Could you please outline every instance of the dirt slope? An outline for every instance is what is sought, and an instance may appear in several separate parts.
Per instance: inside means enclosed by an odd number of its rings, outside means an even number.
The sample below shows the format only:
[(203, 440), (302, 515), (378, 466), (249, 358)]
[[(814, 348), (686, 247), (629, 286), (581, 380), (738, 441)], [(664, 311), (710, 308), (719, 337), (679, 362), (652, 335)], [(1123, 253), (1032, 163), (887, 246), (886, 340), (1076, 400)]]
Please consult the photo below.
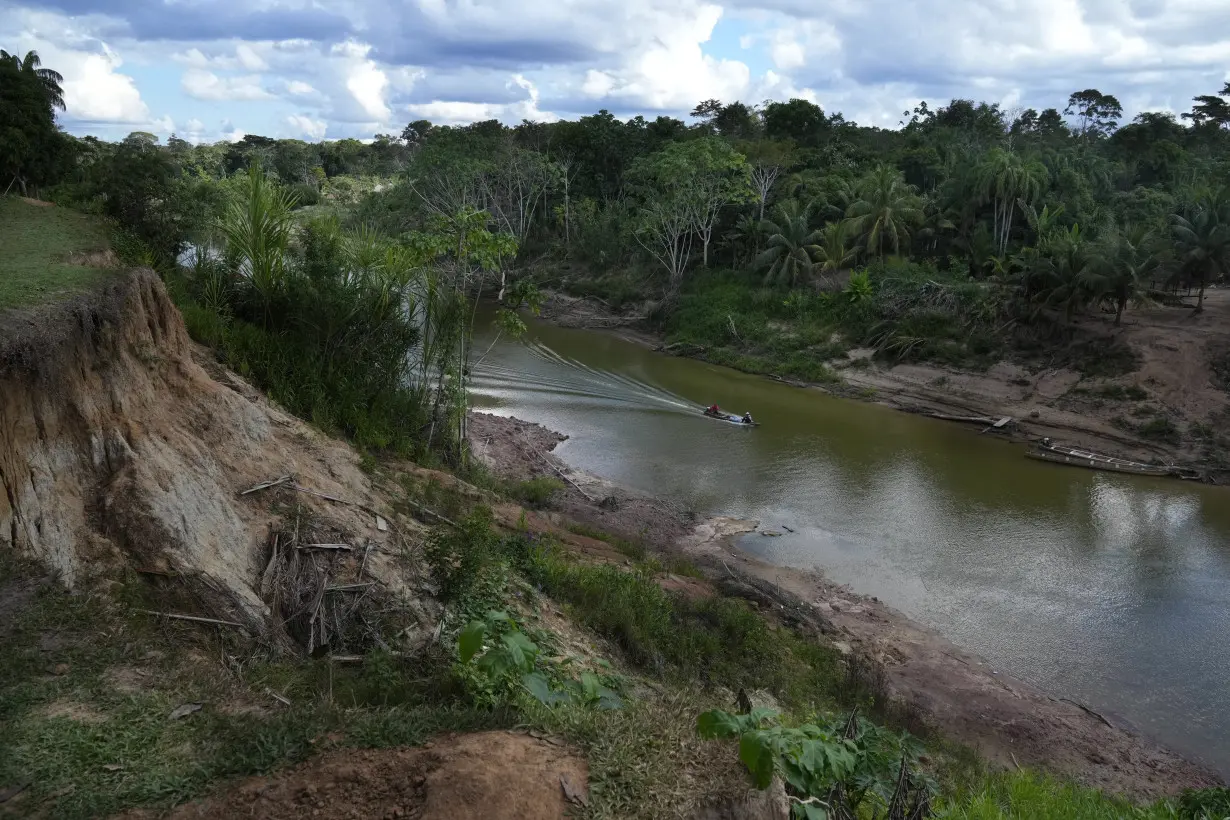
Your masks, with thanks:
[(513, 733), (490, 732), (439, 739), (420, 748), (345, 751), (328, 754), (273, 776), (249, 778), (211, 799), (182, 805), (166, 815), (142, 810), (120, 815), (127, 820), (151, 820), (155, 817), (227, 819), (256, 816), (265, 820), (298, 820), (305, 817), (325, 817), (340, 820), (381, 820), (399, 818), (422, 820), (564, 820), (569, 808), (587, 800), (587, 766), (577, 755), (553, 743)]
[[(67, 301), (0, 317), (0, 549), (13, 548), (44, 563), (71, 589), (120, 564), (176, 578), (180, 597), (194, 602), (194, 613), (241, 623), (258, 634), (270, 628), (271, 609), (258, 593), (262, 574), (270, 563), (270, 528), (282, 515), (271, 510), (275, 493), (238, 494), (254, 484), (292, 473), (298, 485), (389, 513), (374, 493), (352, 450), (317, 433), (260, 398), (250, 387), (218, 370), (220, 384), (198, 363), (181, 319), (157, 276), (149, 270), (110, 279), (105, 285)], [(337, 538), (374, 547), (366, 568), (403, 600), (414, 602), (418, 624), (410, 639), (422, 639), (434, 629), (433, 606), (391, 563), (399, 553), (395, 526), (380, 530), (373, 513), (296, 491), (292, 500)]]

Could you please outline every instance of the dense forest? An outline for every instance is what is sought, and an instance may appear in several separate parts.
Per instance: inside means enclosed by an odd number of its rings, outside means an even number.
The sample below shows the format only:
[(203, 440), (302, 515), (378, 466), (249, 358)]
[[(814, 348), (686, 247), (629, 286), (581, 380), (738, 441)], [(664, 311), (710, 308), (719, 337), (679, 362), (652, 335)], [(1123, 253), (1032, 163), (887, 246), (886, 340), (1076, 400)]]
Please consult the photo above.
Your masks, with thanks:
[[(760, 104), (703, 100), (685, 121), (669, 117), (620, 119), (605, 110), (578, 120), (506, 126), (495, 120), (459, 127), (412, 121), (400, 134), (316, 143), (249, 135), (237, 142), (197, 145), (138, 132), (117, 143), (70, 136), (56, 127), (55, 110), (64, 107), (57, 74), (41, 67), (37, 56), (0, 54), (0, 185), (106, 215), (121, 228), (120, 248), (164, 271), (188, 261), (189, 324), (217, 342), (227, 333), (237, 359), (268, 380), (297, 369), (236, 339), (235, 320), (305, 341), (337, 334), (332, 345), (313, 342), (312, 371), (377, 338), (389, 340), (388, 357), (421, 333), (401, 315), (396, 333), (338, 330), (358, 309), (312, 316), (311, 300), (338, 300), (361, 280), (375, 289), (357, 299), (376, 315), (392, 289), (418, 289), (418, 303), (439, 297), (439, 282), (472, 299), (481, 287), (515, 307), (534, 295), (529, 284), (598, 297), (614, 310), (632, 304), (676, 342), (706, 349), (711, 361), (814, 380), (832, 377), (823, 364), (837, 346), (870, 345), (882, 356), (976, 366), (1069, 343), (1074, 316), (1103, 314), (1115, 324), (1140, 301), (1189, 288), (1198, 311), (1206, 289), (1230, 267), (1230, 85), (1199, 98), (1181, 116), (1145, 111), (1126, 124), (1117, 97), (1092, 88), (1071, 93), (1063, 107), (1006, 111), (996, 104), (957, 99), (935, 108), (923, 101), (894, 130), (861, 126), (803, 99)], [(370, 405), (401, 375), (386, 367), (377, 381), (357, 389)], [(318, 396), (290, 403), (319, 417), (325, 404)], [(323, 414), (352, 432), (362, 425), (335, 409)], [(443, 348), (468, 357), (464, 332)], [(396, 439), (387, 431), (368, 436), (375, 443)]]

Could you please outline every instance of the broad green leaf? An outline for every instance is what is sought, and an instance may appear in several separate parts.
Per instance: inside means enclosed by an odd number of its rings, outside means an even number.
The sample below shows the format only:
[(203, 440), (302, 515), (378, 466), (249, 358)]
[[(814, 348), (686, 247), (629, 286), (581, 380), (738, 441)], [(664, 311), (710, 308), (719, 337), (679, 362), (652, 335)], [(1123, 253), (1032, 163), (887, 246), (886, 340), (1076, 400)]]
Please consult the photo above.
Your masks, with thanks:
[(485, 617), (488, 624), (494, 625), (494, 624), (502, 622), (511, 622), (510, 616), (504, 611), (491, 610), (487, 612)]
[(580, 681), (583, 697), (588, 701), (595, 700), (598, 696), (600, 685), (598, 678), (591, 672), (586, 671), (581, 674)]
[(544, 704), (551, 705), (555, 695), (546, 677), (540, 673), (535, 672), (523, 675), (522, 682), (525, 687), (535, 699)]
[(534, 659), (537, 654), (537, 646), (522, 633), (514, 631), (502, 636), (502, 643), (507, 651), (512, 666), (525, 671), (530, 671), (534, 663)]
[(598, 698), (597, 707), (601, 710), (615, 710), (623, 708), (623, 701), (619, 694), (613, 690), (606, 687), (600, 687), (598, 691)]
[(728, 738), (740, 734), (741, 726), (737, 717), (721, 710), (713, 710), (701, 714), (698, 718), (698, 734), (703, 738)]
[(486, 624), (480, 621), (471, 621), (460, 634), (458, 642), (459, 653), (462, 663), (468, 663), (481, 648), (486, 631)]
[(809, 803), (802, 803), (800, 804), (795, 804), (796, 809), (801, 809), (801, 814), (795, 816), (799, 816), (804, 820), (828, 820), (830, 815), (826, 809), (820, 805)]
[(759, 789), (766, 789), (770, 785), (774, 772), (774, 752), (767, 740), (765, 733), (758, 731), (744, 733), (740, 739), (739, 756), (751, 775), (754, 783)]
[(748, 718), (751, 725), (759, 727), (768, 721), (778, 716), (778, 710), (766, 707), (757, 707), (752, 709), (748, 715)]

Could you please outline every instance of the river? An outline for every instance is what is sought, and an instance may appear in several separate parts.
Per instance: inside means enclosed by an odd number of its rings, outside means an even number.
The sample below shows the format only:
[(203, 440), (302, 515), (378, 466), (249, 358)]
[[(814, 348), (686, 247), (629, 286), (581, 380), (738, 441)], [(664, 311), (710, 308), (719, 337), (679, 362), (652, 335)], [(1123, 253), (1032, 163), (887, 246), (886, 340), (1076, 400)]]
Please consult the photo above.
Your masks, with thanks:
[[(1150, 737), (1230, 775), (1230, 489), (1057, 466), (1023, 458), (1023, 448), (957, 425), (788, 386), (696, 361), (665, 356), (609, 334), (533, 323), (523, 341), (500, 339), (474, 371), (475, 407), (536, 422), (571, 436), (555, 452), (569, 465), (702, 513), (756, 519), (782, 536), (746, 535), (741, 548), (780, 565), (821, 569), (827, 577), (879, 598), (1014, 676), (1128, 722)], [(702, 418), (695, 408), (714, 402), (734, 412), (750, 411), (761, 426), (751, 430)]]

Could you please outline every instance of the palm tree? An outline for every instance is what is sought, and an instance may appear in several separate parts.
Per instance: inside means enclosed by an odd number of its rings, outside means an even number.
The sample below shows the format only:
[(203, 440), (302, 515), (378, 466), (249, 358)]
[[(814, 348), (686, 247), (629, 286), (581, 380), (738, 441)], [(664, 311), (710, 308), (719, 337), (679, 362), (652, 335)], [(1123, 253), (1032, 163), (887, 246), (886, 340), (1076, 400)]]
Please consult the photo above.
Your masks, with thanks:
[(793, 286), (801, 276), (809, 274), (814, 266), (814, 256), (819, 250), (816, 244), (820, 238), (820, 232), (810, 227), (811, 211), (796, 200), (788, 200), (778, 206), (774, 219), (761, 222), (762, 230), (769, 235), (768, 247), (756, 257), (756, 267), (768, 267), (765, 283), (780, 282)]
[(910, 243), (912, 227), (923, 221), (922, 203), (914, 188), (906, 183), (902, 174), (894, 167), (881, 163), (860, 181), (856, 200), (851, 203), (846, 212), (847, 220), (860, 237), (868, 254), (882, 257), (888, 247), (896, 254)]
[(1093, 257), (1092, 263), (1083, 273), (1082, 285), (1093, 301), (1109, 301), (1116, 309), (1115, 326), (1120, 326), (1122, 314), (1129, 301), (1140, 301), (1147, 277), (1159, 266), (1159, 258), (1155, 248), (1155, 235), (1144, 226), (1137, 226), (1112, 232), (1103, 240)]
[(1049, 180), (1048, 171), (1042, 163), (1035, 159), (1023, 160), (1020, 154), (997, 148), (990, 150), (978, 168), (978, 185), (984, 201), (993, 203), (993, 232), (999, 255), (1005, 255), (1015, 218), (1018, 200), (1030, 204), (1039, 196)]
[(1175, 214), (1173, 218), (1173, 232), (1180, 255), (1182, 271), (1199, 283), (1198, 303), (1195, 312), (1202, 312), (1205, 287), (1209, 282), (1226, 273), (1230, 265), (1230, 189), (1223, 187), (1202, 195), (1195, 204), (1193, 213), (1186, 216)]
[(237, 265), (260, 306), (265, 326), (269, 326), (270, 308), (285, 286), (288, 273), (287, 256), (294, 228), (293, 210), (296, 199), (267, 178), (258, 164), (254, 163), (250, 168), (240, 196), (230, 202), (221, 218), (219, 227), (226, 241), (226, 253)]
[(62, 110), (66, 109), (62, 88), (63, 78), (59, 73), (51, 69), (41, 67), (41, 61), (36, 51), (29, 51), (23, 58), (16, 54), (10, 54), (4, 50), (0, 50), (0, 59), (10, 62), (20, 70), (37, 78), (41, 85), (47, 98), (49, 106)]
[(840, 221), (828, 223), (820, 232), (820, 242), (813, 255), (823, 274), (847, 269), (856, 259), (858, 249), (850, 246), (848, 228), (845, 222)]
[(1089, 244), (1085, 239), (1078, 225), (1074, 225), (1069, 231), (1054, 230), (1037, 258), (1044, 283), (1042, 293), (1049, 306), (1062, 309), (1066, 321), (1071, 321), (1073, 315), (1088, 304), (1090, 297), (1088, 271), (1093, 259)]

